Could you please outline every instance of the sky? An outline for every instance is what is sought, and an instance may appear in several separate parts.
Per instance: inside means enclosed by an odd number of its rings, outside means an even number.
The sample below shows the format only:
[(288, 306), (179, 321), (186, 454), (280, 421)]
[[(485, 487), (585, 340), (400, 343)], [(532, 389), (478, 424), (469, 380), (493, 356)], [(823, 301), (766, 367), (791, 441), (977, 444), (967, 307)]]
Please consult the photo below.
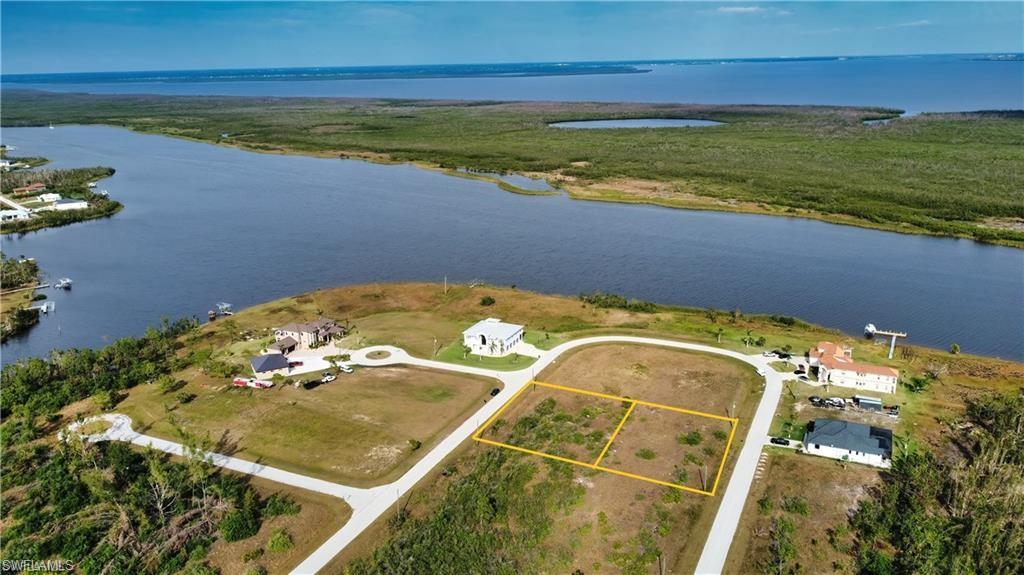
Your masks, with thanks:
[(70, 72), (286, 67), (711, 58), (958, 53), (1024, 52), (1024, 2), (810, 2), (766, 3), (740, 1), (652, 3), (640, 2), (215, 2), (20, 2), (0, 1), (0, 63), (4, 74)]

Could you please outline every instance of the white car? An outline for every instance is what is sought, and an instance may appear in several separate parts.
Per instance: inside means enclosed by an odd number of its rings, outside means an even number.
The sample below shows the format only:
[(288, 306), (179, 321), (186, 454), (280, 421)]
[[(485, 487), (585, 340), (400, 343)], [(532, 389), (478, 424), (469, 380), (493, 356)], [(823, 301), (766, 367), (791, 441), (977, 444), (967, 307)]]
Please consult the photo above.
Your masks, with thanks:
[(776, 357), (776, 355), (774, 352), (770, 351), (764, 351), (762, 354), (763, 357)]
[(336, 380), (336, 376), (332, 374), (329, 373), (325, 373), (321, 379), (321, 383), (325, 383), (324, 384), (332, 382)]
[(338, 365), (338, 370), (344, 373), (349, 373), (347, 374), (353, 373), (354, 370), (350, 367), (345, 365), (340, 365), (339, 367)]

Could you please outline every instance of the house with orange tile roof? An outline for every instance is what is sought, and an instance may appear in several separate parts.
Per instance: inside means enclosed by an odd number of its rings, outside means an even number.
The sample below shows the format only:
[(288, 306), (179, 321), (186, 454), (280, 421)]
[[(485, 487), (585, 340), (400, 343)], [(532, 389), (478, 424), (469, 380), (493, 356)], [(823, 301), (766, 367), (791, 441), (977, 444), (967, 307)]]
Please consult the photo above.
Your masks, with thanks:
[(893, 368), (855, 361), (852, 356), (852, 348), (823, 340), (808, 352), (809, 366), (817, 368), (820, 383), (890, 394), (895, 394), (900, 372)]

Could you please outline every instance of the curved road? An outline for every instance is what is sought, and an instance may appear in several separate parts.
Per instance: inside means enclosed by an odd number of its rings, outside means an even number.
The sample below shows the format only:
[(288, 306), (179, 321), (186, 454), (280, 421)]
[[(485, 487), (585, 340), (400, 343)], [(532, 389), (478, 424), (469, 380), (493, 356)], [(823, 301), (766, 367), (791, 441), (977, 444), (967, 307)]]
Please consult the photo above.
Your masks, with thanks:
[[(700, 574), (714, 574), (722, 571), (754, 474), (761, 449), (767, 438), (770, 424), (782, 391), (782, 384), (787, 375), (776, 372), (769, 365), (770, 359), (757, 355), (750, 355), (705, 345), (646, 337), (628, 336), (597, 336), (566, 342), (542, 354), (533, 365), (518, 371), (496, 371), (413, 357), (399, 347), (375, 346), (353, 351), (351, 363), (368, 367), (410, 365), (492, 378), (502, 381), (504, 389), (466, 420), (395, 482), (369, 489), (360, 489), (305, 476), (220, 454), (205, 454), (211, 463), (232, 470), (339, 497), (352, 507), (353, 513), (348, 522), (294, 569), (293, 574), (304, 575), (317, 573), (471, 435), (541, 371), (567, 351), (589, 345), (607, 343), (624, 343), (650, 345), (722, 355), (747, 363), (765, 374), (765, 388), (729, 481), (696, 570)], [(103, 419), (112, 423), (112, 427), (103, 433), (86, 437), (88, 441), (118, 440), (149, 447), (177, 455), (185, 453), (181, 444), (133, 432), (128, 416), (109, 414), (87, 420)], [(368, 353), (385, 350), (391, 355), (382, 359), (370, 359)], [(81, 422), (68, 428), (72, 433), (85, 422)]]

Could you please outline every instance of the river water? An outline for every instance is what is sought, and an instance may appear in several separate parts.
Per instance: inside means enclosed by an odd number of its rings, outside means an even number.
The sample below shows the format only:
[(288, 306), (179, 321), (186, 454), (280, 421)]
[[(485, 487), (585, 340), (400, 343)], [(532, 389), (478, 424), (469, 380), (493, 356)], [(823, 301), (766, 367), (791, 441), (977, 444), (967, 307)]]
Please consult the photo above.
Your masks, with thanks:
[(665, 303), (790, 315), (858, 334), (866, 323), (909, 332), (911, 342), (941, 347), (957, 341), (966, 352), (1024, 359), (1024, 251), (960, 240), (895, 234), (792, 218), (694, 211), (570, 200), (561, 196), (528, 196), (508, 193), (491, 184), (404, 166), (378, 165), (356, 161), (259, 154), (105, 127), (70, 126), (53, 129), (5, 129), (4, 142), (18, 147), (18, 154), (50, 157), (58, 167), (109, 165), (119, 171), (99, 185), (127, 207), (114, 217), (3, 239), (5, 253), (35, 257), (51, 279), (67, 276), (75, 280), (72, 292), (46, 291), (57, 310), (26, 335), (3, 346), (3, 362), (45, 353), (53, 347), (101, 346), (116, 337), (139, 334), (162, 317), (201, 316), (221, 300), (241, 307), (321, 287), (370, 282), (479, 280), (565, 295), (600, 290)]

